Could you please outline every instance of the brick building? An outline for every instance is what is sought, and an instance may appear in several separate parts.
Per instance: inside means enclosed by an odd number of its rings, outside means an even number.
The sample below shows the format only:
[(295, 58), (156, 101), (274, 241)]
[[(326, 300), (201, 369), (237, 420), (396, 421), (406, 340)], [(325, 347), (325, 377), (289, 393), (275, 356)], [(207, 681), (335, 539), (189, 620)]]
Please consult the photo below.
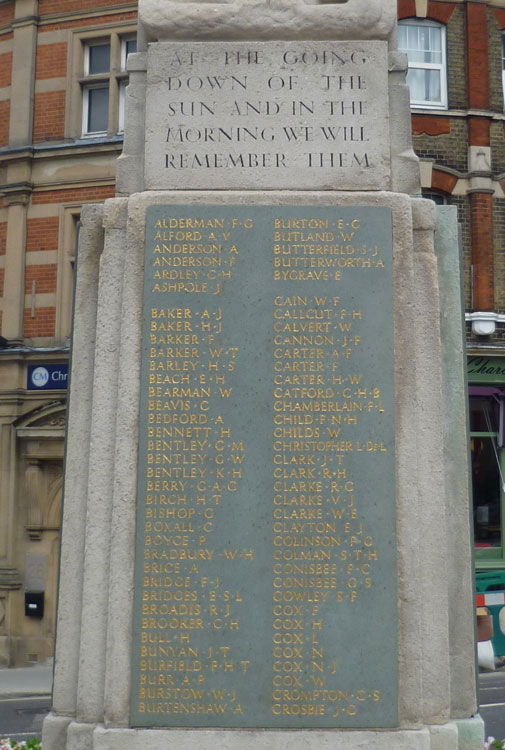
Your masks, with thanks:
[[(74, 264), (81, 205), (114, 196), (115, 162), (121, 150), (127, 54), (135, 49), (136, 3), (119, 0), (0, 0), (0, 625), (0, 664), (23, 664), (43, 660), (52, 653), (55, 608), (67, 372)], [(476, 559), (478, 568), (505, 568), (505, 70), (505, 0), (398, 0), (399, 47), (408, 53), (414, 145), (420, 158), (423, 193), (438, 202), (457, 205), (461, 224), (465, 274), (464, 289), (467, 324)]]
[(461, 227), (464, 264), (464, 294), (466, 317), (472, 468), (473, 511), (476, 570), (505, 568), (505, 194), (505, 1), (495, 0), (450, 2), (446, 0), (398, 0), (398, 47), (408, 53), (409, 63), (408, 81), (411, 95), (413, 144), (420, 159), (423, 194), (439, 202), (457, 206)]
[(0, 664), (25, 664), (43, 660), (52, 654), (54, 630), (67, 377), (73, 286), (73, 269), (81, 206), (87, 202), (97, 202), (115, 194), (115, 162), (122, 146), (124, 88), (126, 84), (126, 55), (136, 48), (136, 3), (123, 0), (0, 0), (0, 487)]

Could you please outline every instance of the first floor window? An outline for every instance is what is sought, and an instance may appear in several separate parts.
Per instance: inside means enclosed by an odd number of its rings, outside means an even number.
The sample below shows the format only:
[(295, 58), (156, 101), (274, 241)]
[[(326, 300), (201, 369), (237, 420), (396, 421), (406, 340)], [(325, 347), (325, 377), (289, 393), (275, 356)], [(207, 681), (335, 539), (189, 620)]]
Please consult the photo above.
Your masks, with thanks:
[(90, 86), (85, 88), (83, 94), (83, 132), (87, 134), (96, 133), (106, 133), (108, 128), (108, 114), (109, 92), (109, 86), (98, 86)]
[(136, 39), (115, 35), (106, 38), (85, 43), (83, 60), (84, 74), (80, 82), (82, 89), (82, 134), (85, 136), (117, 133), (124, 131), (124, 113), (125, 91), (127, 83), (127, 59), (129, 54), (136, 51)]
[(406, 53), (408, 57), (408, 68), (407, 81), (410, 92), (410, 99), (412, 107), (434, 108), (443, 109), (447, 108), (446, 35), (444, 26), (428, 21), (421, 21), (417, 20), (401, 21), (398, 26), (398, 46), (401, 51)]

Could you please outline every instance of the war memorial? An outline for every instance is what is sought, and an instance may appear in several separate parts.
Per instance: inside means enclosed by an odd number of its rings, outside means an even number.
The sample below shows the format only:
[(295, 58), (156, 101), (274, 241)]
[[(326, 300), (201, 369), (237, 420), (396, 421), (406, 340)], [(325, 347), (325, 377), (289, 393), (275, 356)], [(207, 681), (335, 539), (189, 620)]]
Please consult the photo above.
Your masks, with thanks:
[(484, 736), (476, 699), (459, 243), (455, 212), (419, 198), (418, 162), (411, 148), (406, 58), (396, 51), (395, 0), (237, 0), (218, 2), (140, 0), (138, 53), (130, 56), (124, 149), (118, 163), (118, 197), (84, 207), (77, 271), (53, 709), (44, 722), (43, 743), (50, 750), (191, 750), (355, 749), (480, 750)]

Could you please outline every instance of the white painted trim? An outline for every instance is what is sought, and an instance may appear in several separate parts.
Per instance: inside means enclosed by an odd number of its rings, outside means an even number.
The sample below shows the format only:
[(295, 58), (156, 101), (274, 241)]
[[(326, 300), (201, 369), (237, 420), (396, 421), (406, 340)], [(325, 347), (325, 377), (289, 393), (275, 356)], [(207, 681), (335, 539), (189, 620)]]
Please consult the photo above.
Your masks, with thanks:
[(479, 312), (478, 311), (471, 313), (465, 313), (465, 320), (472, 322), (472, 332), (477, 335), (487, 336), (494, 334), (497, 322), (505, 322), (505, 314), (501, 314), (493, 312)]
[(484, 316), (489, 316), (489, 319), (500, 323), (505, 322), (505, 314), (502, 314), (494, 312), (474, 312), (470, 313), (466, 312), (465, 315), (465, 321), (472, 321), (476, 319), (481, 318)]

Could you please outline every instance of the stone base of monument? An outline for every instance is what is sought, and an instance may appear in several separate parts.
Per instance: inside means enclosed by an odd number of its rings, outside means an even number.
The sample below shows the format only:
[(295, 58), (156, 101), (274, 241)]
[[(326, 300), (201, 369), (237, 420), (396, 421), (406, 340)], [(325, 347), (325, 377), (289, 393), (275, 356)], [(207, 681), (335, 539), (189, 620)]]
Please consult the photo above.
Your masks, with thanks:
[[(453, 209), (442, 207), (434, 246), (435, 207), (429, 202), (394, 193), (272, 192), (268, 193), (146, 192), (84, 208), (78, 266), (67, 467), (60, 615), (76, 639), (58, 638), (52, 714), (44, 721), (44, 743), (53, 750), (204, 747), (249, 748), (357, 746), (481, 749), (484, 725), (476, 712), (471, 598), (459, 596), (460, 565), (469, 552), (466, 479), (461, 460), (466, 437), (460, 311), (458, 230)], [(352, 536), (363, 555), (367, 547), (356, 539), (368, 533), (374, 552), (364, 570), (371, 583), (355, 581), (355, 569), (342, 566), (335, 552), (326, 556), (333, 602), (312, 595), (291, 635), (301, 628), (300, 658), (281, 660), (284, 670), (304, 669), (303, 677), (273, 668), (276, 633), (271, 604), (278, 600), (272, 565), (272, 466), (259, 486), (277, 413), (286, 414), (285, 404), (304, 401), (277, 392), (278, 407), (268, 400), (277, 361), (290, 362), (287, 330), (278, 361), (268, 341), (255, 338), (257, 330), (278, 331), (274, 321), (310, 322), (315, 309), (322, 310), (314, 344), (323, 363), (338, 348), (338, 367), (319, 369), (315, 350), (295, 362), (315, 362), (322, 399), (343, 399), (325, 391), (354, 373), (367, 393), (344, 393), (359, 412), (344, 429), (346, 445), (337, 444), (338, 463), (313, 459), (313, 507), (321, 509), (332, 494), (325, 480), (355, 482), (355, 512), (338, 531), (337, 553)], [(186, 549), (195, 549), (192, 534), (199, 534), (198, 574), (185, 554), (163, 553), (157, 560), (185, 560), (185, 594), (206, 614), (188, 621), (190, 637), (159, 619), (159, 609), (142, 609), (154, 581), (145, 579), (146, 561), (150, 559), (153, 483), (164, 474), (152, 472), (153, 439), (167, 439), (167, 425), (187, 429), (185, 413), (195, 415), (191, 440), (206, 440), (207, 412), (225, 434), (236, 447), (231, 454), (219, 444), (213, 454), (213, 483), (226, 473), (208, 515), (186, 527)], [(156, 249), (169, 242), (170, 222), (197, 232), (224, 232), (236, 263), (215, 266), (224, 273), (221, 291), (211, 265), (206, 278), (189, 275), (167, 309), (154, 290), (164, 280)], [(328, 232), (349, 225), (356, 236), (340, 244), (330, 282), (306, 280), (284, 287), (274, 246), (300, 244), (273, 235), (310, 219)], [(152, 362), (171, 362), (168, 372), (182, 383), (195, 383), (177, 366), (197, 360), (206, 366), (197, 372), (198, 383), (217, 371), (217, 387), (238, 389), (231, 412), (222, 396), (195, 391), (204, 408), (162, 410), (163, 397)], [(218, 647), (226, 647), (228, 661), (208, 659), (217, 638), (208, 625), (227, 614), (240, 624), (236, 631), (219, 627)], [(237, 345), (238, 357), (228, 356), (222, 370), (216, 370), (206, 348), (211, 335), (210, 349)], [(302, 424), (305, 436), (328, 425), (310, 409)], [(222, 549), (257, 550), (227, 567)], [(251, 510), (237, 509), (234, 481), (241, 482)], [(182, 665), (159, 658), (165, 637)], [(206, 582), (219, 574), (227, 595), (210, 593)], [(246, 454), (243, 474), (234, 473), (232, 455)], [(279, 530), (278, 546), (286, 550), (292, 543), (287, 529)], [(349, 588), (359, 589), (350, 606), (336, 607), (344, 599)], [(217, 246), (222, 257), (224, 244), (207, 238), (211, 258)], [(179, 508), (198, 510), (183, 493)], [(188, 284), (206, 284), (191, 298)], [(84, 538), (67, 530), (84, 525)], [(291, 585), (285, 577), (278, 586), (287, 593)], [(298, 688), (275, 690), (279, 682), (294, 685)], [(351, 327), (344, 311), (356, 310)], [(366, 263), (355, 262), (358, 246)], [(317, 293), (318, 308), (306, 302)], [(153, 340), (157, 332), (173, 338)], [(291, 263), (290, 271), (308, 270)], [(277, 455), (290, 457), (289, 446)], [(464, 574), (470, 588), (471, 567)]]
[[(288, 731), (276, 732), (252, 730), (235, 731), (229, 730), (201, 730), (194, 732), (171, 730), (106, 729), (101, 725), (93, 729), (82, 724), (75, 724), (71, 736), (75, 739), (72, 747), (95, 748), (99, 750), (133, 750), (140, 747), (150, 750), (193, 750), (196, 744), (204, 750), (283, 750), (287, 747), (297, 750), (331, 750), (335, 748), (351, 750), (370, 746), (379, 750), (404, 750), (409, 747), (415, 750), (466, 750), (470, 748), (480, 748), (483, 744), (484, 726), (479, 716), (473, 719), (463, 720), (418, 730), (375, 732), (322, 732), (317, 730), (292, 732)], [(48, 725), (46, 737), (50, 741), (52, 725)]]

